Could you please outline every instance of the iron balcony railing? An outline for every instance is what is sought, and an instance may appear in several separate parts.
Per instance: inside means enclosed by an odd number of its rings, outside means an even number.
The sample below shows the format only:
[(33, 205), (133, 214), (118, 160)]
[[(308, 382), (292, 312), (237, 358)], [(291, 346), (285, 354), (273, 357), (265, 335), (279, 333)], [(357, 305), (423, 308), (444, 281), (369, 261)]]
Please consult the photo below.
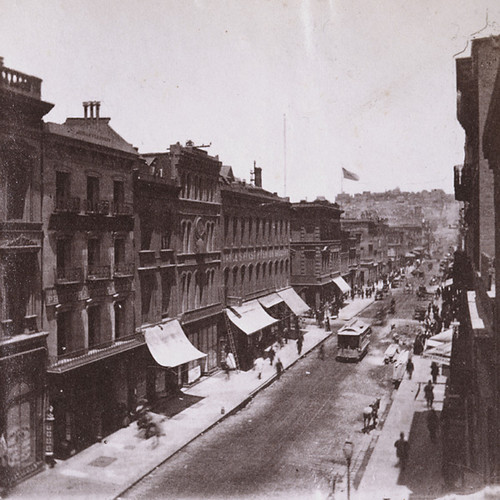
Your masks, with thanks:
[(90, 200), (86, 199), (85, 202), (85, 211), (87, 214), (91, 214), (108, 215), (110, 212), (110, 202), (107, 200)]
[(120, 277), (129, 277), (134, 275), (134, 263), (117, 263), (114, 267), (114, 275)]
[(89, 265), (87, 272), (87, 278), (91, 280), (106, 279), (111, 279), (111, 267), (108, 265)]
[(114, 215), (124, 215), (128, 216), (133, 215), (133, 205), (129, 203), (119, 202), (113, 202), (112, 207), (112, 211)]
[(82, 268), (56, 268), (56, 283), (61, 284), (78, 283), (82, 282), (83, 278)]
[(80, 211), (80, 198), (74, 197), (64, 198), (56, 198), (56, 202), (55, 209), (56, 212), (79, 213)]

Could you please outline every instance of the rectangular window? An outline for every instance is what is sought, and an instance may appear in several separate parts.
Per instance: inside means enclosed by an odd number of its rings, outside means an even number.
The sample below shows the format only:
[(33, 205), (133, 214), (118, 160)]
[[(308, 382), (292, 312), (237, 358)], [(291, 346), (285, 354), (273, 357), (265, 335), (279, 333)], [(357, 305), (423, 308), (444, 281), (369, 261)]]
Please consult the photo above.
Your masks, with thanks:
[(99, 192), (99, 178), (90, 176), (87, 176), (87, 212), (98, 212)]
[(65, 210), (69, 200), (70, 196), (70, 174), (66, 172), (56, 172), (56, 210)]
[(99, 265), (100, 257), (100, 246), (98, 238), (92, 238), (88, 240), (88, 266), (89, 268), (93, 266)]
[(143, 276), (141, 276), (141, 309), (142, 323), (148, 323), (153, 322), (153, 302), (155, 283), (155, 276), (146, 274)]
[(97, 305), (87, 308), (88, 318), (88, 345), (89, 349), (93, 348), (99, 345), (100, 341), (100, 335), (101, 307)]
[(171, 245), (171, 233), (170, 229), (164, 229), (161, 235), (161, 249), (169, 249)]
[(125, 262), (125, 240), (122, 238), (116, 238), (114, 242), (114, 253), (115, 265), (117, 264), (121, 264)]
[(61, 272), (70, 267), (71, 261), (71, 240), (63, 238), (61, 239), (57, 239), (56, 246), (56, 266), (57, 270)]
[(115, 205), (120, 205), (124, 203), (125, 199), (125, 195), (124, 182), (122, 181), (117, 181), (115, 180), (113, 184), (113, 201)]
[(72, 311), (62, 311), (57, 314), (57, 352), (58, 356), (62, 356), (70, 353), (69, 345), (69, 341), (71, 334), (71, 329)]

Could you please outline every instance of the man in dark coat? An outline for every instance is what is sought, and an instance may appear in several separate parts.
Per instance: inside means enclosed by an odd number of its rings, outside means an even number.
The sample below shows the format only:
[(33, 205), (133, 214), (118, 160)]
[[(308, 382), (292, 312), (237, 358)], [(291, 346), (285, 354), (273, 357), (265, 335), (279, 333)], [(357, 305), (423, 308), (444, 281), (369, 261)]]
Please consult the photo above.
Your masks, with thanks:
[(396, 450), (396, 454), (399, 461), (400, 467), (401, 465), (401, 470), (404, 470), (406, 466), (409, 454), (409, 444), (407, 440), (405, 440), (405, 436), (403, 432), (400, 432), (400, 438), (394, 444)]
[(439, 368), (436, 362), (434, 360), (431, 364), (431, 373), (433, 384), (436, 384), (438, 373), (439, 375)]
[(298, 355), (301, 355), (303, 343), (303, 336), (301, 335), (300, 334), (297, 340), (297, 349)]
[(425, 384), (424, 390), (425, 400), (426, 398), (428, 408), (432, 408), (433, 404), (434, 397), (433, 386), (431, 381), (430, 379), (426, 385)]

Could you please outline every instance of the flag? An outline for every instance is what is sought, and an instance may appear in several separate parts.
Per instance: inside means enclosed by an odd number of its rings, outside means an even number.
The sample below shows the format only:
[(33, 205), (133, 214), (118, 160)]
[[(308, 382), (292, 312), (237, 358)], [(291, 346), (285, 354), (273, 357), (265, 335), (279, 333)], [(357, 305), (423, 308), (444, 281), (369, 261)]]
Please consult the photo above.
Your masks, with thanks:
[(355, 181), (359, 181), (359, 176), (356, 174), (347, 170), (344, 168), (342, 168), (343, 178)]

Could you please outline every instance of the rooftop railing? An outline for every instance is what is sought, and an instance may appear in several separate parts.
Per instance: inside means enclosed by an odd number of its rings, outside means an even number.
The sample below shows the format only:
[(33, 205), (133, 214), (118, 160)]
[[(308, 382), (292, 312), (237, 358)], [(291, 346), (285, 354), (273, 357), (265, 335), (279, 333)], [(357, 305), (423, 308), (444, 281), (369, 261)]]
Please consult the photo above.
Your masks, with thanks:
[(40, 99), (41, 97), (41, 84), (42, 80), (40, 79), (3, 66), (3, 59), (0, 57), (0, 86), (1, 86), (17, 93), (21, 93), (27, 95)]

